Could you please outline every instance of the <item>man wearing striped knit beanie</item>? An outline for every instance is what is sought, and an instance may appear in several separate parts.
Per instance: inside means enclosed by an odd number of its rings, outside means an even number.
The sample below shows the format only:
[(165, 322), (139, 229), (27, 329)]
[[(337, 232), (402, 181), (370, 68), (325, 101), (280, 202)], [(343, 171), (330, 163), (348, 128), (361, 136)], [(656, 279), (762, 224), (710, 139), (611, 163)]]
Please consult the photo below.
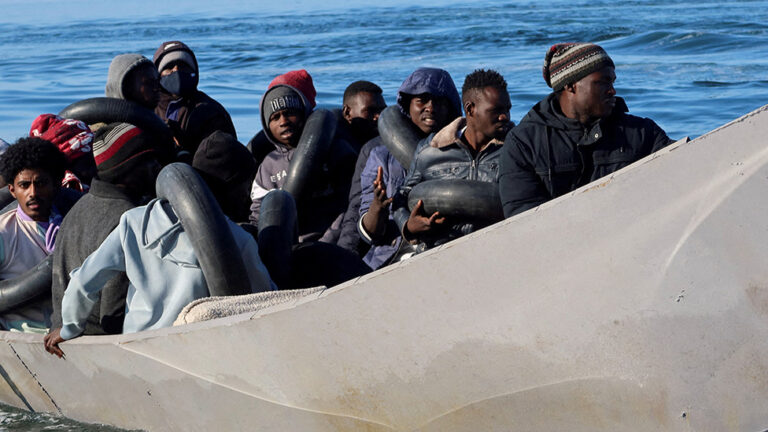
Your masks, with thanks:
[[(86, 258), (97, 249), (119, 222), (124, 212), (145, 203), (147, 197), (154, 195), (155, 181), (160, 168), (150, 137), (137, 127), (126, 123), (112, 123), (98, 130), (95, 134), (93, 142), (93, 153), (97, 168), (97, 175), (92, 181), (90, 191), (77, 202), (63, 220), (54, 250), (52, 292), (53, 305), (52, 328), (62, 327), (61, 302), (70, 279), (70, 272), (81, 265)], [(100, 299), (85, 326), (85, 334), (117, 334), (122, 332), (128, 283), (125, 272), (107, 281), (100, 295)]]
[(505, 216), (510, 217), (571, 191), (624, 167), (641, 158), (662, 148), (672, 142), (661, 128), (652, 120), (627, 114), (628, 108), (623, 99), (616, 96), (616, 91), (613, 85), (616, 78), (614, 62), (600, 46), (590, 43), (559, 43), (550, 47), (545, 56), (543, 71), (544, 81), (553, 91), (530, 110), (517, 126), (507, 134), (500, 162), (499, 189)]

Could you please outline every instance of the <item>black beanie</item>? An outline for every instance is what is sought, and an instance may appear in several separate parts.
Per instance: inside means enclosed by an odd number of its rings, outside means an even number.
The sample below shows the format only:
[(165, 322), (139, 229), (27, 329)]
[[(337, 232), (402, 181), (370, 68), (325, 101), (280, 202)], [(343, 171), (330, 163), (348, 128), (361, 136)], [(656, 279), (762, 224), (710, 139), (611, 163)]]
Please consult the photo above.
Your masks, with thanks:
[(161, 72), (166, 65), (173, 61), (180, 60), (186, 63), (193, 68), (195, 72), (199, 72), (198, 64), (195, 56), (192, 50), (185, 44), (179, 41), (166, 41), (156, 51), (153, 57), (153, 62), (158, 72)]
[(212, 179), (224, 185), (228, 185), (246, 179), (252, 179), (256, 174), (258, 167), (254, 158), (246, 148), (230, 134), (220, 131), (215, 131), (203, 140), (200, 144), (194, 155), (192, 166), (203, 174), (204, 179)]

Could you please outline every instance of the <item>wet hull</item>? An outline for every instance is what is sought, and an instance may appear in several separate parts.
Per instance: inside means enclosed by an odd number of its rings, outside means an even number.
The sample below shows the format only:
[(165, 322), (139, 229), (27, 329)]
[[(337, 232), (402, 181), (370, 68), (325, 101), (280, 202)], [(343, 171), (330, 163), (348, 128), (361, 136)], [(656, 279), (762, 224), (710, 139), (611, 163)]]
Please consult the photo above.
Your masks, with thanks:
[(768, 216), (768, 112), (765, 107), (691, 142), (678, 144), (569, 195), (412, 259), (291, 304), (281, 305), (262, 312), (140, 334), (109, 337), (85, 337), (63, 344), (65, 361), (46, 354), (39, 336), (0, 333), (0, 402), (27, 409), (52, 412), (83, 421), (150, 430), (204, 430), (221, 429), (355, 431), (593, 430), (752, 431), (768, 429)]

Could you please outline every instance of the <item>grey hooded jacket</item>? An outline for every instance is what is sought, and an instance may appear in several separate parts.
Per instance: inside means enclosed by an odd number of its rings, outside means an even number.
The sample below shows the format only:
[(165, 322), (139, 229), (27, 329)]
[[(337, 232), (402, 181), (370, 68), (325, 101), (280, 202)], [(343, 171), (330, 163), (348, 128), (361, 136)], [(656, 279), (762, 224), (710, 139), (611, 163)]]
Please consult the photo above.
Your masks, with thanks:
[(108, 97), (127, 100), (126, 88), (127, 86), (126, 79), (129, 73), (143, 64), (147, 64), (154, 69), (154, 65), (149, 59), (139, 54), (122, 54), (115, 57), (112, 61), (109, 68), (105, 91), (105, 96)]

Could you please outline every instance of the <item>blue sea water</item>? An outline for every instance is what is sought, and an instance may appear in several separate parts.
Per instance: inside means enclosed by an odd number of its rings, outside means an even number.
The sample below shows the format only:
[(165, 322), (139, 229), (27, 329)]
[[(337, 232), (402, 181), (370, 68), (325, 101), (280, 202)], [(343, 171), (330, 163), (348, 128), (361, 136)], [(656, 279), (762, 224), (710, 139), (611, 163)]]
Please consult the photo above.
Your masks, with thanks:
[[(398, 86), (415, 67), (430, 66), (448, 69), (460, 89), (464, 76), (476, 68), (494, 68), (506, 76), (512, 101), (511, 118), (517, 122), (530, 107), (549, 93), (540, 73), (545, 51), (551, 44), (564, 41), (589, 41), (601, 44), (617, 63), (617, 92), (627, 100), (631, 113), (655, 119), (672, 137), (697, 136), (768, 103), (768, 0), (704, 2), (685, 0), (640, 0), (619, 2), (603, 0), (505, 0), (437, 0), (418, 4), (407, 0), (352, 2), (339, 0), (276, 2), (234, 0), (166, 2), (143, 0), (128, 2), (81, 0), (3, 0), (0, 33), (0, 136), (9, 142), (28, 133), (31, 122), (40, 113), (57, 112), (75, 100), (103, 95), (109, 61), (117, 54), (136, 51), (150, 58), (162, 41), (179, 39), (195, 50), (201, 67), (201, 89), (222, 103), (232, 115), (240, 140), (245, 142), (261, 128), (258, 110), (259, 100), (274, 75), (303, 67), (313, 76), (320, 107), (339, 107), (344, 88), (352, 81), (366, 79), (381, 85), (388, 103), (394, 103)], [(31, 417), (0, 407), (0, 430), (79, 430), (83, 427), (45, 416)]]
[(533, 104), (549, 93), (539, 71), (547, 48), (559, 41), (593, 41), (604, 46), (617, 64), (617, 91), (626, 99), (632, 113), (653, 118), (673, 137), (696, 136), (768, 103), (768, 1), (726, 1), (706, 3), (682, 0), (616, 2), (604, 0), (431, 1), (419, 5), (409, 1), (348, 2), (339, 0), (278, 2), (272, 3), (237, 0), (162, 2), (142, 0), (131, 2), (5, 0), (0, 27), (0, 137), (11, 141), (28, 132), (31, 121), (40, 113), (54, 112), (79, 99), (103, 95), (109, 61), (119, 53), (138, 52), (150, 58), (161, 42), (179, 38), (195, 50), (201, 66), (201, 89), (222, 103), (232, 115), (240, 140), (245, 142), (261, 128), (258, 110), (259, 99), (274, 75), (303, 67), (313, 75), (320, 106), (339, 107), (345, 86), (356, 79), (369, 79), (383, 87), (388, 104), (394, 103), (399, 84), (417, 66), (434, 66), (449, 70), (459, 88), (466, 74), (479, 67), (498, 69), (507, 79), (512, 100), (512, 119), (518, 121)]

